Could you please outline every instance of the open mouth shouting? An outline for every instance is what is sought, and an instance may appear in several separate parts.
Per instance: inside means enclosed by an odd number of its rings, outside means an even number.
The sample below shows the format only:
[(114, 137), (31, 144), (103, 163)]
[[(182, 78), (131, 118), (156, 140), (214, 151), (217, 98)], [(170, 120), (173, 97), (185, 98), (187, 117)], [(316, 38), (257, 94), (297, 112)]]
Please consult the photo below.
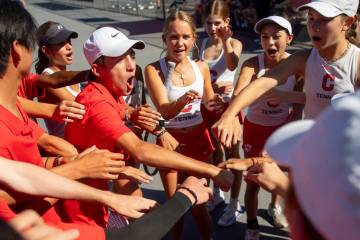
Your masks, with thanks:
[(127, 81), (127, 86), (126, 84), (127, 88), (127, 92), (129, 92), (129, 94), (132, 90), (134, 86), (134, 83), (135, 77), (134, 76), (130, 77)]
[(313, 44), (318, 45), (321, 43), (322, 39), (321, 37), (317, 36), (312, 36), (311, 39), (313, 43)]
[(73, 59), (73, 52), (69, 52), (69, 53), (64, 56), (66, 56), (66, 60), (68, 61), (72, 61)]
[(268, 49), (267, 52), (268, 56), (273, 57), (275, 57), (278, 51), (275, 49)]

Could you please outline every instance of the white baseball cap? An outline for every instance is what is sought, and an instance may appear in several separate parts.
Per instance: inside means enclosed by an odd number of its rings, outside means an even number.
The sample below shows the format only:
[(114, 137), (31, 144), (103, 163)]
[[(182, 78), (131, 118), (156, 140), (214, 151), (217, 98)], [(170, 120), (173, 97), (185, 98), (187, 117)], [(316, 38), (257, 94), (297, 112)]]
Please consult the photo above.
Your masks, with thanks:
[(307, 10), (305, 9), (311, 8), (318, 12), (325, 17), (333, 18), (341, 14), (344, 14), (348, 16), (354, 16), (356, 15), (359, 3), (359, 0), (313, 0), (309, 3), (303, 5), (298, 8), (298, 10)]
[(266, 143), (265, 148), (268, 154), (281, 165), (291, 168), (293, 185), (300, 205), (306, 215), (314, 226), (325, 239), (332, 240), (344, 239), (349, 240), (358, 240), (360, 235), (360, 140), (360, 93), (340, 99), (322, 112), (316, 120), (307, 120), (292, 122), (275, 131)]
[(85, 42), (83, 48), (84, 54), (87, 60), (90, 65), (94, 63), (100, 56), (114, 57), (118, 57), (122, 55), (127, 52), (130, 48), (141, 49), (145, 49), (145, 44), (143, 41), (130, 39), (120, 31), (118, 29), (111, 27), (101, 27), (93, 32), (90, 36)]
[(285, 29), (291, 36), (292, 34), (292, 27), (289, 21), (282, 17), (278, 16), (270, 16), (260, 20), (256, 23), (254, 27), (254, 31), (259, 34), (260, 34), (261, 30), (265, 24), (274, 23)]

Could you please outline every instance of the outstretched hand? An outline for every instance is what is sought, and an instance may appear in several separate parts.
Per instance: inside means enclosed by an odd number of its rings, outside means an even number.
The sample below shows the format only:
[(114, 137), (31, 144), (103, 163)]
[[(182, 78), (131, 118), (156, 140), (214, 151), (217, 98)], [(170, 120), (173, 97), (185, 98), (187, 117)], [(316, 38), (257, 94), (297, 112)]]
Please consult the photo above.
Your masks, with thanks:
[(195, 200), (193, 196), (186, 189), (182, 189), (181, 187), (185, 187), (189, 189), (195, 193), (197, 200), (196, 204), (199, 205), (205, 203), (210, 199), (212, 199), (212, 190), (208, 187), (207, 186), (207, 182), (205, 178), (199, 179), (195, 177), (191, 176), (189, 176), (181, 185), (178, 191), (182, 193), (188, 197), (193, 204), (194, 204)]
[(115, 180), (119, 178), (119, 174), (123, 172), (125, 164), (123, 160), (124, 160), (124, 155), (119, 153), (113, 153), (107, 150), (102, 150), (94, 149), (91, 147), (78, 155), (74, 160), (68, 164), (76, 164), (77, 168), (77, 172), (78, 170), (84, 178), (97, 178), (102, 179)]
[(289, 185), (289, 179), (274, 161), (270, 163), (260, 163), (249, 169), (249, 171), (243, 173), (245, 180), (252, 181), (260, 185), (264, 189), (270, 192), (279, 194), (284, 196), (288, 189)]
[(129, 179), (133, 179), (139, 183), (150, 183), (150, 182), (152, 179), (152, 177), (148, 175), (144, 172), (136, 168), (129, 166), (125, 166), (119, 174), (119, 179), (124, 178)]
[(240, 141), (242, 130), (238, 117), (232, 118), (222, 115), (222, 116), (212, 127), (212, 133), (213, 131), (215, 137), (220, 140), (221, 143), (225, 146), (229, 148), (230, 148), (233, 143), (233, 145)]
[(126, 217), (136, 219), (141, 217), (146, 213), (150, 211), (158, 206), (158, 204), (156, 201), (137, 196), (130, 196), (117, 194), (113, 193), (109, 193), (109, 195), (106, 199), (106, 204), (116, 212)]
[(222, 170), (214, 177), (213, 178), (214, 183), (219, 186), (222, 190), (227, 192), (230, 189), (234, 179), (234, 176), (232, 172), (227, 170)]
[(255, 159), (257, 160), (252, 160), (252, 158), (238, 159), (240, 158), (231, 158), (226, 161), (222, 162), (223, 163), (218, 164), (218, 167), (225, 169), (241, 171), (243, 171), (247, 170), (252, 167), (253, 167), (254, 162), (255, 164), (270, 163), (274, 161), (271, 158), (267, 157), (259, 157)]

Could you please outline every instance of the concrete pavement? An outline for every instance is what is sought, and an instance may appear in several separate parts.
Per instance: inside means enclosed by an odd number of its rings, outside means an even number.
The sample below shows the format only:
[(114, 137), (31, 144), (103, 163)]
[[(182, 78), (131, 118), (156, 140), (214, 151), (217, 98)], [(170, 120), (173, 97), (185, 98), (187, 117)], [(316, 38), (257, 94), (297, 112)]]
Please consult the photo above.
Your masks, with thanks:
[[(82, 53), (82, 45), (84, 41), (97, 26), (104, 24), (114, 25), (121, 28), (132, 38), (144, 40), (147, 44), (146, 50), (137, 53), (136, 62), (143, 68), (149, 63), (158, 60), (162, 50), (162, 42), (161, 37), (162, 25), (162, 21), (158, 20), (126, 15), (118, 13), (110, 12), (89, 8), (82, 8), (67, 6), (60, 4), (55, 4), (50, 1), (40, 0), (30, 0), (27, 8), (35, 18), (39, 24), (43, 23), (50, 20), (62, 23), (68, 28), (78, 32), (80, 38), (73, 40), (74, 52), (74, 64), (69, 68), (74, 70), (85, 69), (89, 67)], [(266, 213), (266, 209), (270, 199), (270, 195), (262, 190), (259, 195), (259, 222), (261, 225), (262, 239), (287, 239), (288, 234), (286, 230), (279, 230), (275, 229), (271, 226), (269, 218)], [(239, 217), (239, 222), (228, 228), (221, 228), (217, 227), (216, 223), (226, 205), (222, 204), (212, 214), (215, 230), (215, 239), (224, 239), (228, 240), (243, 239), (245, 228), (245, 216)], [(150, 198), (155, 199), (161, 202), (165, 201), (165, 195), (160, 181), (157, 175), (152, 183), (143, 186), (145, 195)], [(250, 38), (246, 36), (239, 36), (244, 45), (244, 51), (241, 57), (241, 62), (259, 51), (259, 46)], [(183, 239), (193, 240), (200, 239), (193, 220), (191, 216), (187, 214), (185, 222), (184, 233)], [(244, 182), (240, 196), (240, 202), (243, 203), (245, 184)], [(203, 33), (203, 29), (198, 29), (200, 37)], [(230, 197), (226, 193), (227, 199)]]

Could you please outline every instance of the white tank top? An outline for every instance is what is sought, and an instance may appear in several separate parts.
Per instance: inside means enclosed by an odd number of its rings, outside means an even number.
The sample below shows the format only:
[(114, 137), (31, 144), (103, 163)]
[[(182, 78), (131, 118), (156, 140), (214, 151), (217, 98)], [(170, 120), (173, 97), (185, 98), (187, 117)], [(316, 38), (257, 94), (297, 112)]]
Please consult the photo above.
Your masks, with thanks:
[(347, 92), (354, 92), (356, 87), (357, 77), (358, 59), (360, 51), (357, 47), (351, 44), (351, 45), (346, 55), (334, 62), (328, 64), (319, 54), (318, 49), (313, 48), (307, 60), (305, 74), (305, 79), (304, 90), (306, 97), (306, 103), (304, 109), (304, 117), (307, 119), (314, 119), (324, 109), (331, 104), (331, 99), (335, 94)]
[[(211, 77), (212, 84), (216, 82), (226, 81), (230, 81), (234, 83), (235, 74), (236, 70), (232, 71), (227, 68), (224, 55), (224, 51), (222, 48), (220, 55), (214, 60), (208, 60), (204, 59), (204, 54), (207, 42), (208, 42), (209, 38), (205, 38), (202, 42), (199, 55), (201, 60), (207, 63), (210, 69)], [(233, 91), (229, 92), (231, 93), (226, 94), (222, 94), (223, 99), (224, 98), (225, 102), (229, 102), (233, 93)]]
[[(171, 119), (165, 122), (165, 128), (184, 128), (194, 126), (199, 124), (203, 122), (203, 120), (200, 109), (201, 105), (201, 99), (197, 99), (192, 102), (188, 103), (178, 115)], [(182, 87), (174, 86), (171, 80), (164, 83), (167, 91), (169, 101), (175, 101), (183, 95), (190, 90), (194, 90), (198, 92), (200, 96), (203, 96), (204, 84), (204, 80), (200, 70), (196, 63), (192, 60), (189, 59), (195, 74), (195, 81), (191, 84), (187, 86)], [(161, 70), (163, 75), (166, 80), (167, 78), (167, 69), (166, 62), (163, 57), (160, 61)]]
[[(57, 136), (63, 138), (64, 136), (64, 131), (65, 125), (64, 123), (60, 123), (54, 120), (48, 119), (44, 119), (45, 124), (47, 128), (49, 134)], [(75, 97), (80, 93), (73, 90), (70, 86), (65, 86), (66, 90)], [(42, 74), (53, 74), (54, 72), (52, 69), (48, 68), (47, 68), (43, 70)], [(79, 86), (80, 88), (80, 83)]]
[[(248, 111), (246, 117), (250, 122), (260, 125), (267, 126), (274, 126), (279, 125), (283, 123), (287, 120), (290, 110), (292, 104), (286, 103), (272, 104), (267, 101), (264, 97), (261, 97), (254, 102), (254, 103), (249, 106)], [(296, 78), (292, 74), (287, 80), (284, 84), (274, 87), (278, 90), (285, 91), (293, 91), (296, 82)], [(257, 73), (257, 79), (265, 74), (264, 53), (258, 55), (259, 72)]]

